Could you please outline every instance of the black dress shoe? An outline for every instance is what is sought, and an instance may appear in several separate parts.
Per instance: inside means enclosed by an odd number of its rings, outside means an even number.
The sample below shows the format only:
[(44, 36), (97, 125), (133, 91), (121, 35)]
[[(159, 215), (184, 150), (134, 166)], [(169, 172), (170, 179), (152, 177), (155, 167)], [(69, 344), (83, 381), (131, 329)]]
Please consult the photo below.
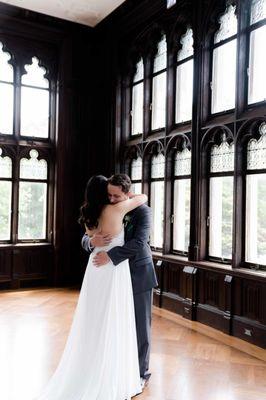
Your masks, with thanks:
[(143, 391), (148, 384), (149, 380), (151, 376), (151, 373), (147, 373), (143, 376), (145, 377), (141, 377), (141, 387)]
[(144, 375), (144, 379), (148, 382), (151, 376), (151, 373), (147, 373)]

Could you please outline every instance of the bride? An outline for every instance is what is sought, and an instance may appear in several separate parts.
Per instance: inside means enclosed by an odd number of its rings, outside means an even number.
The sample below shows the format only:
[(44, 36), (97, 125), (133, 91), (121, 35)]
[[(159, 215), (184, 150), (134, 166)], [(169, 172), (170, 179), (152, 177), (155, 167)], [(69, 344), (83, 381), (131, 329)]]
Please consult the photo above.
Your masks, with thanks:
[(131, 280), (128, 259), (115, 266), (110, 262), (101, 267), (93, 266), (93, 258), (98, 251), (107, 251), (116, 246), (124, 245), (123, 217), (130, 211), (143, 204), (147, 201), (147, 195), (130, 195), (129, 199), (113, 204), (109, 204), (107, 192), (107, 179), (102, 176), (93, 176), (87, 183), (85, 195), (85, 201), (81, 209), (80, 222), (85, 225), (87, 234), (91, 236), (97, 233), (109, 235), (113, 238), (110, 243), (104, 247), (95, 247), (90, 256), (84, 277), (71, 328), (62, 357), (54, 374), (38, 400), (128, 400), (141, 392), (133, 298)]

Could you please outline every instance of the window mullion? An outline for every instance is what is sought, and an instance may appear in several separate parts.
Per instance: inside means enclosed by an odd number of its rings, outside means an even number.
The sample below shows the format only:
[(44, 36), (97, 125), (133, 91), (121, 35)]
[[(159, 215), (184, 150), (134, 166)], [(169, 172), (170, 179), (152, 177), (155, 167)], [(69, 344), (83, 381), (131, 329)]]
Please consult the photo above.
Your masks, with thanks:
[(18, 139), (19, 139), (20, 131), (21, 108), (21, 69), (19, 64), (14, 65), (15, 77), (15, 83), (14, 92), (15, 90), (14, 97), (14, 136)]
[(18, 209), (19, 199), (19, 157), (17, 156), (19, 152), (17, 150), (16, 155), (16, 157), (13, 163), (13, 175), (12, 196), (12, 242), (13, 244), (17, 244), (18, 238), (18, 221), (19, 213)]

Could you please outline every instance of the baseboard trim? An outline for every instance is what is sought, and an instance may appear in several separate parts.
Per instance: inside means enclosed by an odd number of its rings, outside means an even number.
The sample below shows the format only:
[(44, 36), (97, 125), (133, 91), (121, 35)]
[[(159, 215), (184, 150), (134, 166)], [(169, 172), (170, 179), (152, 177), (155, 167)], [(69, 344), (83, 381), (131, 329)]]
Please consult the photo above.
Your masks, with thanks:
[(186, 319), (181, 316), (170, 311), (166, 310), (153, 306), (153, 314), (160, 317), (168, 319), (176, 323), (200, 333), (209, 337), (217, 340), (225, 344), (238, 350), (246, 353), (261, 360), (266, 362), (266, 351), (258, 346), (254, 345), (243, 340), (226, 334), (218, 330), (208, 326), (196, 321), (191, 321)]

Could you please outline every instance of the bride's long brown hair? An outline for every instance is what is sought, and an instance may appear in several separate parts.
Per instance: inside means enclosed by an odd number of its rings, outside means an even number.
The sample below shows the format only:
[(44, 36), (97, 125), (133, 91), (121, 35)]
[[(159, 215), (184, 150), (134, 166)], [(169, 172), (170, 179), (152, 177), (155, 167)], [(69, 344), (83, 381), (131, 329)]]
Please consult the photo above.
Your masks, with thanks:
[(110, 203), (109, 202), (107, 188), (108, 181), (107, 178), (101, 175), (97, 175), (91, 177), (87, 183), (85, 191), (84, 202), (80, 208), (80, 212), (79, 223), (83, 225), (85, 224), (89, 229), (97, 228), (98, 224), (98, 220), (101, 214), (102, 210), (105, 205)]

